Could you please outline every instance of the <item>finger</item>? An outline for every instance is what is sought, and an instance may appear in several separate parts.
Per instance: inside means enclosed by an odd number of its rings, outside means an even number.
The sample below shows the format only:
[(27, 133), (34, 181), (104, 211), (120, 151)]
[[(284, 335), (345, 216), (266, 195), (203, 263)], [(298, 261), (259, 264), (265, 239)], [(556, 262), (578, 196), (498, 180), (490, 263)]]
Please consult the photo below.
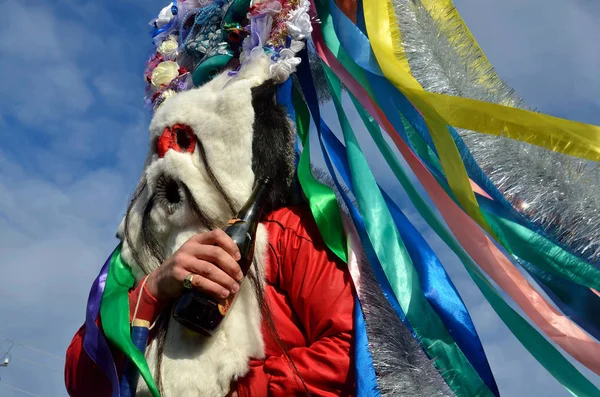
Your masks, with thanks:
[(232, 240), (230, 236), (226, 234), (223, 230), (219, 229), (214, 230), (206, 233), (199, 234), (195, 236), (196, 241), (202, 244), (217, 245), (227, 252), (231, 256), (236, 260), (236, 261), (240, 259), (240, 254), (239, 249), (236, 243)]
[(196, 260), (188, 264), (190, 265), (185, 269), (199, 276), (194, 278), (204, 278), (219, 285), (222, 289), (226, 290), (230, 293), (235, 293), (239, 288), (239, 284), (231, 277), (222, 270), (213, 264), (205, 261)]
[(194, 245), (189, 248), (189, 254), (200, 260), (212, 263), (237, 281), (239, 281), (243, 278), (243, 274), (239, 265), (226, 251), (219, 246), (211, 245)]
[(192, 288), (201, 292), (206, 295), (215, 299), (223, 299), (229, 296), (231, 293), (230, 291), (219, 284), (211, 280), (197, 274), (192, 271), (187, 270), (187, 269), (180, 268), (181, 274), (185, 274), (182, 278), (182, 284), (184, 278), (191, 273), (193, 273), (192, 282)]

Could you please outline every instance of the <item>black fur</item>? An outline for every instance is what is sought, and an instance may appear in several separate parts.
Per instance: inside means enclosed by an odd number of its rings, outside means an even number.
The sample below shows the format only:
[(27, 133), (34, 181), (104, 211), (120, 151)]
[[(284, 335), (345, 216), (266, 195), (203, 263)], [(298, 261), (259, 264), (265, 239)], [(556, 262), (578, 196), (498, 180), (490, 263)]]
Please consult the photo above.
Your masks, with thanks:
[(148, 201), (144, 209), (141, 226), (142, 238), (145, 244), (144, 245), (149, 254), (154, 258), (155, 258), (158, 264), (162, 263), (165, 259), (164, 251), (159, 239), (155, 234), (151, 222), (150, 216), (155, 203), (155, 195), (152, 195)]
[(256, 178), (269, 177), (272, 183), (272, 189), (268, 200), (266, 212), (288, 205), (291, 196), (291, 187), (295, 171), (294, 158), (294, 132), (284, 107), (276, 103), (276, 94), (278, 86), (271, 79), (252, 89), (252, 103), (255, 113), (255, 118), (253, 126), (254, 133), (252, 147), (253, 153), (252, 168)]
[[(198, 138), (197, 141), (197, 148), (198, 148), (201, 160), (212, 183), (225, 201), (233, 215), (237, 214), (237, 210), (235, 207), (231, 198), (225, 190), (217, 178), (206, 156), (206, 152), (202, 143)], [(189, 195), (189, 199), (193, 199), (191, 195)]]
[[(252, 161), (252, 168), (256, 179), (267, 177), (271, 180), (271, 189), (264, 213), (289, 205), (292, 198), (292, 185), (295, 174), (294, 131), (284, 107), (276, 103), (276, 94), (278, 86), (273, 80), (269, 80), (264, 83), (252, 89), (252, 104), (255, 114), (255, 119), (253, 124)], [(304, 390), (306, 396), (311, 396), (309, 389), (291, 357), (287, 348), (280, 338), (260, 281), (253, 274), (249, 274), (266, 324), (266, 329), (286, 358), (287, 363), (296, 375), (295, 379)]]
[[(159, 263), (161, 263), (163, 255), (156, 238), (153, 233), (150, 223), (149, 215), (154, 203), (154, 197), (151, 197), (144, 208), (143, 217), (141, 227), (143, 245), (142, 249), (149, 253)], [(124, 237), (128, 244), (131, 248), (131, 252), (136, 263), (147, 273), (150, 271), (150, 267), (142, 260), (140, 255), (134, 247), (130, 232), (130, 215), (135, 204), (147, 187), (147, 183), (144, 178), (137, 188), (129, 203), (125, 218)]]

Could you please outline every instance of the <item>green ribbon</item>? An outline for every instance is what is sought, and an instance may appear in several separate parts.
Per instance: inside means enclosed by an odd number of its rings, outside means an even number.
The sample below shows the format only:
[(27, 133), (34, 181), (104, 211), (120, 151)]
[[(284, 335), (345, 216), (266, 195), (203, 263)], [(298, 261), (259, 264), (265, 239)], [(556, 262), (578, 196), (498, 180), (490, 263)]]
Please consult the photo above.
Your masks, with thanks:
[(535, 232), (521, 224), (484, 210), (484, 215), (492, 228), (500, 230), (504, 237), (502, 243), (511, 253), (545, 271), (589, 288), (600, 290), (600, 270)]
[(335, 193), (328, 187), (317, 181), (312, 174), (310, 160), (310, 141), (309, 137), (310, 123), (310, 113), (300, 93), (294, 88), (292, 94), (292, 98), (296, 115), (296, 125), (297, 131), (303, 146), (299, 161), (297, 173), (300, 184), (309, 203), (310, 208), (324, 241), (331, 251), (337, 255), (344, 263), (347, 263), (346, 238), (345, 235), (339, 207)]
[[(548, 341), (530, 324), (512, 308), (508, 304), (454, 237), (416, 189), (388, 144), (383, 137), (378, 124), (359, 103), (354, 97), (350, 94), (358, 112), (377, 146), (419, 213), (432, 229), (459, 258), (470, 276), (495, 312), (532, 356), (573, 395), (579, 397), (600, 396), (600, 391), (584, 376)], [(362, 69), (354, 63), (341, 46), (333, 28), (328, 10), (322, 2), (318, 2), (319, 17), (322, 22), (321, 26), (325, 42), (327, 46), (352, 76), (371, 94), (372, 91)], [(420, 156), (430, 156), (429, 152), (422, 153), (416, 152)], [(420, 148), (426, 148), (425, 144)]]
[[(483, 202), (479, 205), (488, 223), (495, 233), (503, 247), (512, 254), (530, 263), (540, 269), (557, 276), (586, 287), (600, 290), (600, 269), (581, 259), (529, 228), (488, 210)], [(420, 136), (401, 114), (408, 135), (418, 156), (422, 158), (427, 158), (434, 167), (443, 175), (443, 171), (437, 157)], [(445, 180), (439, 178), (434, 174), (438, 182), (455, 202), (459, 204)], [(380, 131), (378, 139), (382, 139)]]
[(348, 157), (355, 196), (360, 211), (363, 216), (367, 233), (390, 284), (401, 307), (428, 355), (435, 359), (434, 363), (440, 373), (457, 396), (493, 396), (447, 330), (443, 323), (425, 298), (414, 266), (366, 160), (362, 152), (342, 106), (341, 99), (341, 85), (339, 79), (327, 66), (323, 65), (330, 90), (342, 129)]
[(100, 309), (100, 313), (103, 331), (108, 340), (120, 350), (135, 365), (146, 382), (150, 391), (154, 397), (160, 397), (159, 393), (145, 358), (132, 342), (131, 335), (129, 298), (128, 294), (130, 289), (134, 286), (135, 280), (130, 267), (122, 260), (121, 253), (121, 246), (119, 246), (112, 255), (109, 266), (105, 288)]
[[(352, 98), (359, 114), (367, 127), (377, 146), (419, 213), (432, 229), (459, 258), (467, 271), (490, 305), (515, 336), (536, 360), (573, 395), (583, 397), (600, 395), (600, 391), (571, 364), (563, 355), (520, 315), (507, 304), (497, 290), (482, 273), (476, 264), (457, 241), (414, 186), (390, 147), (383, 137), (378, 125), (353, 96)], [(496, 227), (496, 222), (490, 217), (491, 226)], [(506, 237), (512, 234), (503, 228)], [(529, 248), (523, 245), (524, 252)], [(490, 215), (484, 211), (484, 215)]]

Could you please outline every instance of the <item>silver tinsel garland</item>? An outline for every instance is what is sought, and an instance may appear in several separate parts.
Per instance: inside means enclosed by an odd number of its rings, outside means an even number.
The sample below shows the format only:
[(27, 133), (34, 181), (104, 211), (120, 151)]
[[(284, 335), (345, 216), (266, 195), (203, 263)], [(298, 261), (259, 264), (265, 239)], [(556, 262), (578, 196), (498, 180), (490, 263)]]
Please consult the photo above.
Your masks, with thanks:
[[(600, 260), (600, 167), (598, 163), (575, 158), (511, 139), (458, 129), (459, 133), (469, 148), (478, 164), (496, 186), (513, 205), (517, 209), (554, 240), (589, 262), (598, 264)], [(394, 0), (394, 6), (402, 34), (402, 39), (413, 75), (427, 91), (475, 99), (529, 110), (522, 100), (500, 79), (492, 68), (484, 71), (486, 85), (481, 84), (481, 74), (471, 66), (480, 56), (466, 35), (450, 41), (419, 0)], [(460, 56), (456, 50), (459, 46), (461, 50)]]
[[(382, 291), (377, 281), (373, 270), (367, 260), (364, 252), (361, 248), (356, 251), (360, 272), (360, 287), (358, 293), (364, 316), (370, 351), (377, 379), (378, 391), (382, 397), (408, 396), (413, 397), (450, 397), (454, 395), (434, 365), (434, 360), (428, 357), (410, 331), (397, 315)], [(346, 217), (350, 217), (349, 212), (332, 178), (325, 171), (312, 166), (312, 174), (320, 182), (331, 188), (336, 195), (340, 208)], [(351, 192), (344, 186), (344, 191), (356, 206)], [(445, 374), (451, 383), (454, 374)]]

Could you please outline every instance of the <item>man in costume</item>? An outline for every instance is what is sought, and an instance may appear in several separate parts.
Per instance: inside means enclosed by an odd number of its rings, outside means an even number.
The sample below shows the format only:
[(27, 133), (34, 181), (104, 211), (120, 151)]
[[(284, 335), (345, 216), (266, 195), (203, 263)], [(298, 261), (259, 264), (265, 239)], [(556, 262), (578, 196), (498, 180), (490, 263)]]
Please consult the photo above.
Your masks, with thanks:
[[(311, 30), (307, 2), (261, 2), (252, 5), (247, 15), (243, 2), (200, 2), (188, 0), (166, 6), (154, 22), (157, 53), (151, 58), (147, 69), (148, 101), (155, 111), (150, 127), (151, 139), (144, 172), (117, 234), (122, 243), (119, 254), (135, 277), (135, 287), (129, 290), (129, 321), (146, 320), (152, 326), (145, 357), (161, 396), (286, 396), (293, 395), (354, 396), (355, 370), (353, 362), (354, 291), (348, 268), (327, 249), (305, 202), (294, 192), (295, 164), (295, 131), (285, 108), (275, 102), (279, 84), (288, 80), (301, 60), (297, 56)], [(367, 328), (373, 349), (373, 359), (382, 395), (447, 396), (449, 391), (406, 327), (399, 321), (379, 289), (371, 270), (361, 260), (363, 310), (371, 315)], [(103, 325), (104, 315), (79, 328), (68, 350), (65, 372), (67, 390), (71, 396), (118, 396), (118, 387), (89, 347), (90, 331)], [(268, 177), (272, 181), (264, 218), (258, 230), (253, 265), (242, 286), (235, 245), (219, 228), (235, 215), (247, 199), (257, 178)], [(185, 278), (192, 279), (192, 287), (215, 298), (237, 295), (236, 301), (216, 334), (211, 337), (194, 334), (172, 319), (170, 310), (175, 299), (183, 292)], [(112, 343), (110, 349), (119, 379), (128, 359)], [(242, 14), (249, 19), (249, 31), (242, 43), (240, 28), (231, 22)], [(146, 382), (138, 382), (137, 396), (156, 395)], [(242, 64), (235, 70), (222, 71), (226, 64), (238, 61)]]
[[(118, 234), (124, 241), (122, 256), (142, 281), (130, 294), (131, 316), (155, 323), (160, 314), (166, 335), (159, 330), (152, 340), (147, 356), (164, 396), (224, 396), (232, 390), (242, 396), (314, 394), (332, 396), (352, 394), (353, 382), (350, 366), (353, 300), (351, 282), (347, 272), (325, 248), (307, 209), (288, 206), (294, 168), (293, 131), (283, 108), (275, 104), (275, 85), (269, 79), (269, 58), (264, 56), (245, 67), (234, 77), (223, 74), (202, 87), (175, 96), (158, 109), (151, 123), (152, 144), (143, 178)], [(236, 262), (237, 248), (223, 231), (214, 228), (225, 224), (241, 207), (250, 194), (255, 178), (268, 175), (273, 181), (268, 204), (270, 211), (258, 230), (253, 273), (258, 283), (245, 282), (236, 290), (241, 272)], [(171, 318), (167, 306), (182, 292), (184, 277), (194, 273), (193, 287), (218, 299), (230, 294), (240, 295), (216, 335), (207, 337), (191, 333)], [(71, 396), (110, 396), (110, 384), (81, 348), (85, 330), (83, 326), (73, 340), (67, 355), (66, 378), (67, 388)], [(166, 151), (158, 144), (167, 135), (171, 146)]]

